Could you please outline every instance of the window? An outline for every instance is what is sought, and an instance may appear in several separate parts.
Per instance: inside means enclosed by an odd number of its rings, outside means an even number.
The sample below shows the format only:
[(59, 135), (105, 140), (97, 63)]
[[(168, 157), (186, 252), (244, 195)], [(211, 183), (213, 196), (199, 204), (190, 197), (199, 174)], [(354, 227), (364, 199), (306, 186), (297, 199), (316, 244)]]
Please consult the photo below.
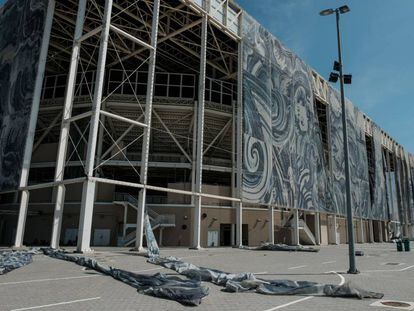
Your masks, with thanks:
[(324, 103), (317, 99), (315, 99), (315, 109), (318, 121), (321, 137), (323, 147), (324, 157), (324, 161), (326, 169), (329, 171), (331, 170), (330, 147), (330, 140), (328, 118), (328, 109), (327, 104)]
[(365, 135), (366, 147), (367, 157), (368, 163), (368, 167), (369, 185), (370, 193), (371, 205), (373, 205), (374, 198), (375, 180), (376, 176), (375, 167), (375, 157), (373, 140), (371, 136)]

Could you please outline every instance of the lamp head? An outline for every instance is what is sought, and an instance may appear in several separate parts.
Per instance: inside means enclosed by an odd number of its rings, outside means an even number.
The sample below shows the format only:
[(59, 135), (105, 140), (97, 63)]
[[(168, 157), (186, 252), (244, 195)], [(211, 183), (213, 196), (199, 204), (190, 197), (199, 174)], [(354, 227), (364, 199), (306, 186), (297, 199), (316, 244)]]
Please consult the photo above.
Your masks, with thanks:
[(346, 5), (339, 7), (338, 9), (341, 14), (344, 14), (350, 11), (350, 8)]
[(333, 14), (335, 11), (332, 9), (324, 9), (326, 10), (322, 10), (319, 14), (322, 16), (327, 16)]

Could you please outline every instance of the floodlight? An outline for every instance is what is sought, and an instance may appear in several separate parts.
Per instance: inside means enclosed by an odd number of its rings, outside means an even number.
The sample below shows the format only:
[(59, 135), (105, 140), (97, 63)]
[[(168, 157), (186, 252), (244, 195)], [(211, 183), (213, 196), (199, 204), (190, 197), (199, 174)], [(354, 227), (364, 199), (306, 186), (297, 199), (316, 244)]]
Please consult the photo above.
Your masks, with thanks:
[(319, 13), (321, 16), (326, 16), (330, 15), (334, 13), (334, 10), (332, 9), (326, 9), (322, 11)]
[(336, 71), (339, 72), (341, 67), (339, 62), (338, 61), (334, 61), (333, 71), (334, 70)]
[(350, 74), (346, 74), (343, 76), (344, 80), (344, 84), (351, 84), (352, 82), (352, 75)]
[(346, 5), (339, 7), (338, 9), (341, 14), (342, 14), (346, 13), (350, 11), (350, 8)]
[(336, 82), (338, 81), (339, 75), (338, 73), (332, 72), (331, 71), (329, 78), (329, 82), (337, 83)]

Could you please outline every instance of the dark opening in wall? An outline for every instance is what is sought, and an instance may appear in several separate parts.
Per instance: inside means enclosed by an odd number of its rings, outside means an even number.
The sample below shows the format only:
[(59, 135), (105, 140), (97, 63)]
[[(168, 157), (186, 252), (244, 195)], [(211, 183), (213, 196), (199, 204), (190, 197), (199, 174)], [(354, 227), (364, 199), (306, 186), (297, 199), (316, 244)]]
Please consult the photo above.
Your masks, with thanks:
[(329, 136), (328, 110), (328, 105), (322, 102), (317, 99), (316, 98), (314, 102), (315, 106), (315, 110), (317, 115), (319, 128), (320, 129), (322, 144), (323, 144), (324, 160), (325, 166), (328, 171), (330, 171), (331, 166), (330, 155), (330, 142)]
[(368, 165), (369, 185), (370, 192), (371, 206), (373, 203), (374, 199), (375, 179), (375, 157), (373, 140), (371, 136), (365, 135), (366, 147), (367, 157), (368, 161)]

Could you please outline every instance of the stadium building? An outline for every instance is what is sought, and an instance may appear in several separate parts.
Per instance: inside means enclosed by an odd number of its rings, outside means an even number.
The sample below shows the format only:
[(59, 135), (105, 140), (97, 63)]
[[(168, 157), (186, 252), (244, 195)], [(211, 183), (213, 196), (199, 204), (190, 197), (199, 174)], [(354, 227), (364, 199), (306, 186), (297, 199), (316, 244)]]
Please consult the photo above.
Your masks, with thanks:
[[(343, 140), (339, 94), (326, 81), (231, 0), (8, 0), (0, 10), (0, 203), (0, 245), (49, 245), (56, 247), (76, 244), (79, 251), (88, 252), (92, 246), (130, 246), (142, 250), (144, 216), (146, 210), (160, 246), (209, 247), (240, 245), (258, 245), (263, 242), (298, 244), (335, 244), (347, 242)], [(355, 236), (358, 243), (387, 241), (398, 235), (414, 237), (414, 157), (354, 105), (347, 101), (352, 196)]]

